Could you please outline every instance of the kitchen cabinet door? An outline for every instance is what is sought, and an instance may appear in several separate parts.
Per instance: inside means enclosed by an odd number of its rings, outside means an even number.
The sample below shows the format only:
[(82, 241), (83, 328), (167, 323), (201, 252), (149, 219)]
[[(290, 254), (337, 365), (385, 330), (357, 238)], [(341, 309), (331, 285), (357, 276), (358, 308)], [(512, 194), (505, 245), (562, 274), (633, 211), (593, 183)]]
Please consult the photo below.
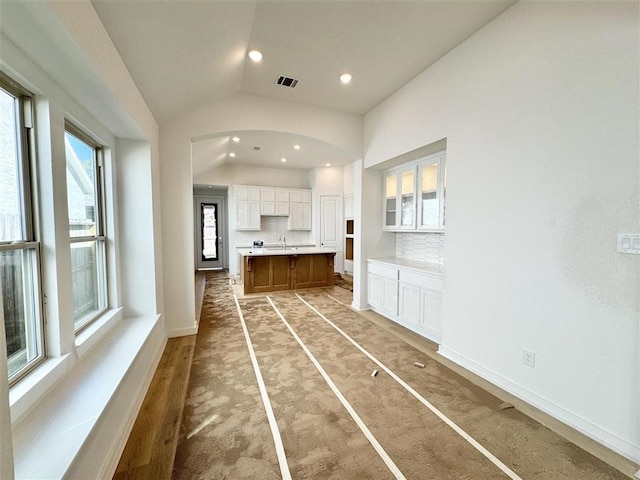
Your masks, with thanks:
[(418, 176), (418, 221), (417, 228), (424, 230), (438, 230), (444, 228), (444, 198), (445, 190), (443, 166), (444, 155), (440, 155), (426, 160), (419, 165)]
[(260, 189), (257, 187), (248, 187), (240, 186), (235, 188), (234, 201), (235, 201), (236, 225), (235, 230), (260, 230)]
[(311, 190), (305, 189), (291, 189), (290, 192), (290, 203), (311, 203)]
[(399, 309), (398, 314), (400, 319), (404, 322), (414, 327), (418, 327), (420, 324), (421, 314), (420, 310), (421, 290), (418, 286), (400, 282), (399, 285)]
[(395, 171), (386, 173), (384, 177), (385, 204), (384, 207), (384, 229), (395, 230), (398, 224), (398, 176)]
[(311, 230), (311, 204), (305, 203), (290, 203), (290, 213), (288, 227), (289, 230)]
[(439, 343), (441, 339), (441, 319), (442, 293), (426, 289), (421, 289), (421, 308), (420, 329), (424, 330), (427, 337)]
[(382, 304), (381, 307), (382, 312), (392, 317), (397, 317), (398, 313), (398, 281), (385, 278), (383, 281)]

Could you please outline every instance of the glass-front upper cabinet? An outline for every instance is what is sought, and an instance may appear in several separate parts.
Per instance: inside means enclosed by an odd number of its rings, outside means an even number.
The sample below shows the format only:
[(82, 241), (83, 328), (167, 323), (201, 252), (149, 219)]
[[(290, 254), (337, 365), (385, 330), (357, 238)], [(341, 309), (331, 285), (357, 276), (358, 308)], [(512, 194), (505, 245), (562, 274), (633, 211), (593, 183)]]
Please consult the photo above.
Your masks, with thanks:
[(415, 167), (400, 171), (401, 184), (400, 191), (401, 209), (400, 228), (415, 228), (415, 223), (416, 219), (415, 212)]
[(384, 178), (385, 200), (385, 207), (384, 230), (411, 229), (415, 229), (416, 219), (416, 184), (415, 180), (416, 176), (416, 165), (405, 168), (397, 169), (386, 172)]
[(444, 199), (445, 195), (444, 174), (444, 167), (445, 153), (441, 152), (393, 169), (386, 172), (384, 177), (385, 199), (385, 210), (384, 229), (393, 231), (410, 230), (442, 230), (444, 226)]
[(443, 174), (441, 166), (443, 157), (436, 157), (419, 164), (419, 212), (418, 229), (442, 229), (444, 224), (443, 212), (444, 200), (444, 189)]
[(395, 228), (397, 224), (397, 203), (398, 187), (397, 174), (394, 172), (390, 172), (385, 175), (384, 185), (385, 191), (385, 228)]

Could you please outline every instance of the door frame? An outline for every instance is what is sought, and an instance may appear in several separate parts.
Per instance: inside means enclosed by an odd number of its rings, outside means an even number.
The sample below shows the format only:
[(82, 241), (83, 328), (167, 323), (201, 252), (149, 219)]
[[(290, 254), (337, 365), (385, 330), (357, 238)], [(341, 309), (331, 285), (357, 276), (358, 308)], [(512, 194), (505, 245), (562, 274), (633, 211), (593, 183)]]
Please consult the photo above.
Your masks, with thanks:
[(318, 243), (323, 247), (329, 245), (324, 245), (325, 241), (324, 237), (325, 203), (328, 200), (335, 204), (335, 212), (333, 212), (335, 216), (336, 225), (335, 225), (337, 237), (335, 241), (336, 255), (334, 259), (334, 271), (338, 273), (342, 273), (344, 268), (343, 264), (344, 256), (344, 251), (343, 244), (344, 240), (343, 227), (343, 211), (342, 196), (335, 194), (321, 194), (319, 195), (318, 236)]
[[(228, 268), (228, 263), (226, 217), (226, 198), (222, 194), (214, 195), (196, 194), (194, 197), (194, 263), (196, 270), (216, 268)], [(201, 204), (218, 204), (217, 213), (218, 255), (217, 261), (207, 261), (202, 259), (202, 240), (201, 235), (202, 227)]]

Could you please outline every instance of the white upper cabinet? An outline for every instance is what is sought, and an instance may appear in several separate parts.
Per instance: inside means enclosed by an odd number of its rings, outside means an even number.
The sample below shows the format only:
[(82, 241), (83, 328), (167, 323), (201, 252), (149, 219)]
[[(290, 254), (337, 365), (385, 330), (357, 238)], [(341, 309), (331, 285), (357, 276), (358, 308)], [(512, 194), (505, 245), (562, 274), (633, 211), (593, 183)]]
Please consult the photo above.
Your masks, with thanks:
[(441, 152), (387, 171), (384, 175), (383, 185), (384, 193), (384, 210), (383, 229), (390, 231), (423, 230), (442, 230), (444, 226), (444, 163), (445, 153)]
[(266, 216), (289, 216), (290, 191), (286, 189), (262, 188), (261, 191), (261, 195), (260, 214)]
[(418, 219), (417, 228), (427, 230), (438, 230), (444, 228), (444, 206), (445, 192), (444, 169), (444, 154), (440, 154), (425, 160), (418, 165)]
[(235, 186), (234, 191), (234, 197), (236, 212), (236, 230), (260, 230), (260, 187)]
[(386, 230), (411, 230), (416, 228), (416, 165), (412, 165), (386, 172), (384, 177), (385, 199), (385, 215), (384, 226)]
[(402, 229), (415, 229), (416, 221), (416, 197), (415, 193), (416, 189), (416, 174), (415, 167), (400, 170), (399, 175), (399, 187), (400, 213), (400, 223), (399, 227)]
[(289, 191), (290, 205), (290, 212), (288, 226), (288, 230), (311, 230), (311, 190), (301, 189), (293, 189)]
[(271, 187), (262, 187), (238, 185), (233, 185), (233, 200), (235, 204), (235, 230), (261, 230), (261, 216), (276, 216), (289, 217), (288, 226), (290, 230), (311, 230), (311, 201), (312, 197), (310, 189), (295, 189)]
[(385, 230), (392, 230), (396, 228), (398, 224), (398, 207), (397, 209), (398, 201), (397, 199), (398, 195), (398, 177), (397, 172), (393, 171), (385, 173), (384, 178), (385, 200), (384, 210), (385, 214), (384, 227)]
[(290, 193), (290, 201), (293, 203), (311, 203), (311, 190), (305, 189), (293, 189), (289, 191)]

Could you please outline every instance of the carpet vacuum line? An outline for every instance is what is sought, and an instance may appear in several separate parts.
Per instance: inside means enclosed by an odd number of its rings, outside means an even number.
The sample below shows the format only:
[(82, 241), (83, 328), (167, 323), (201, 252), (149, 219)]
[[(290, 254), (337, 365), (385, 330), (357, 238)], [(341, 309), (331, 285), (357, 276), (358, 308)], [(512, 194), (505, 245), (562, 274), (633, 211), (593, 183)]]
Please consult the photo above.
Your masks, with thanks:
[(312, 353), (300, 338), (268, 295), (266, 297), (268, 301), (286, 327), (319, 372), (335, 395), (353, 419), (362, 432), (392, 473), (397, 480), (406, 480), (406, 478), (365, 424), (351, 405), (337, 387)]
[(277, 456), (282, 477), (283, 480), (292, 480), (283, 444), (273, 410), (259, 366), (246, 324), (237, 296), (234, 294), (233, 296), (241, 323), (246, 342), (264, 406), (274, 441)]
[(478, 442), (421, 395), (385, 365), (370, 353), (339, 327), (330, 320), (298, 294), (294, 294), (310, 309), (332, 327), (359, 350), (388, 374), (410, 393), (419, 401), (483, 455), (513, 480), (521, 480), (523, 479), (496, 457)]

